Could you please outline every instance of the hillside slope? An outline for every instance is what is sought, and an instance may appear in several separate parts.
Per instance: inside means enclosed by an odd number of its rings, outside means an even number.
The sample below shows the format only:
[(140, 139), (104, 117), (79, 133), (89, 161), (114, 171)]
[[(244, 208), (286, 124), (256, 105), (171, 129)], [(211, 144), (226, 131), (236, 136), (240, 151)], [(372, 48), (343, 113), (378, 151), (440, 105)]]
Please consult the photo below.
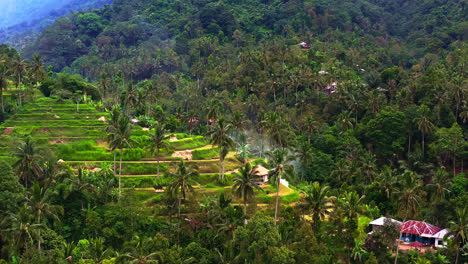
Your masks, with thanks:
[(47, 0), (42, 1), (34, 0), (0, 0), (0, 18), (0, 43), (8, 43), (16, 47), (20, 47), (35, 35), (41, 32), (44, 28), (53, 23), (55, 19), (61, 16), (70, 14), (71, 12), (93, 8), (99, 8), (106, 4), (111, 4), (112, 0)]

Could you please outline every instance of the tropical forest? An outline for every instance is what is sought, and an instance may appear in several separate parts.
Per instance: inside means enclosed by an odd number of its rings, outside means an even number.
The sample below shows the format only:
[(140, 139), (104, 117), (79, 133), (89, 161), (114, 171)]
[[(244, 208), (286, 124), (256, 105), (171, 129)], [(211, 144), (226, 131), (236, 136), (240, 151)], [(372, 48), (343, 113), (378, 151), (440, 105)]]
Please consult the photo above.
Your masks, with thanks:
[(151, 264), (405, 264), (468, 264), (468, 51), (468, 0), (104, 0), (62, 1), (42, 0), (0, 1), (0, 211), (0, 264)]

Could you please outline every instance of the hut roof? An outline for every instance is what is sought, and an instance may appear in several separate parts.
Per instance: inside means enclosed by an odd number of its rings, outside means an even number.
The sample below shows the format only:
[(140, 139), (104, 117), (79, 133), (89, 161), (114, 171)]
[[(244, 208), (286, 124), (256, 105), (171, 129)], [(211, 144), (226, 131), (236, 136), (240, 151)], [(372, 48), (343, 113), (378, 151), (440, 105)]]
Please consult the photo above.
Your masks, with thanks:
[(401, 222), (391, 218), (381, 217), (377, 219), (374, 219), (376, 220), (370, 222), (369, 224), (371, 225), (382, 226), (384, 225), (384, 220), (387, 219), (391, 220), (391, 221), (396, 223), (401, 224)]
[(256, 169), (257, 173), (255, 174), (259, 176), (268, 175), (269, 172), (270, 171), (261, 165), (257, 165), (255, 169)]
[(409, 234), (419, 235), (420, 236), (431, 237), (435, 234), (441, 230), (442, 229), (438, 227), (424, 222), (411, 220), (410, 221), (404, 222), (400, 227), (401, 232)]

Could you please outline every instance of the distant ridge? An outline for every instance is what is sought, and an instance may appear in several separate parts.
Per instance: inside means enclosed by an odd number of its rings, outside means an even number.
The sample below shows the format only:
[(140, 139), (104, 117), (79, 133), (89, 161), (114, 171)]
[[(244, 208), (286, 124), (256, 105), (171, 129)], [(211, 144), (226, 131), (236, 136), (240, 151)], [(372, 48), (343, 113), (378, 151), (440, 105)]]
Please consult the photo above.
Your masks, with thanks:
[(58, 17), (69, 14), (74, 11), (78, 11), (93, 8), (99, 8), (107, 4), (112, 4), (113, 0), (44, 0), (40, 1), (36, 0), (0, 0), (0, 32), (0, 44), (5, 43), (20, 49), (26, 41), (39, 33), (46, 27), (54, 22)]

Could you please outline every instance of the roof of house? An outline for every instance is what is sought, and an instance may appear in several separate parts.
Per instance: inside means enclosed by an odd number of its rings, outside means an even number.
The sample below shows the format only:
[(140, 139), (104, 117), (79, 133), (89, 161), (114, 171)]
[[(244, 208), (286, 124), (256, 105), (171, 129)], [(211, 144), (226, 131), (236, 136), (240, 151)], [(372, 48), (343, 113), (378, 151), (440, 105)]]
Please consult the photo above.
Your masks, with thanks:
[(447, 229), (443, 229), (438, 232), (431, 237), (433, 238), (442, 239), (450, 230), (451, 229), (445, 228)]
[(260, 176), (267, 175), (268, 175), (269, 172), (270, 171), (261, 165), (258, 165), (255, 167), (256, 171), (256, 175)]
[(407, 221), (400, 225), (400, 231), (404, 233), (411, 234), (413, 234), (426, 237), (431, 237), (442, 229), (438, 227), (424, 222), (411, 220)]
[(380, 217), (380, 218), (374, 220), (369, 223), (371, 225), (383, 226), (384, 224), (384, 220), (387, 219), (391, 220), (391, 221), (396, 223), (401, 224), (401, 222), (391, 218), (384, 217)]

